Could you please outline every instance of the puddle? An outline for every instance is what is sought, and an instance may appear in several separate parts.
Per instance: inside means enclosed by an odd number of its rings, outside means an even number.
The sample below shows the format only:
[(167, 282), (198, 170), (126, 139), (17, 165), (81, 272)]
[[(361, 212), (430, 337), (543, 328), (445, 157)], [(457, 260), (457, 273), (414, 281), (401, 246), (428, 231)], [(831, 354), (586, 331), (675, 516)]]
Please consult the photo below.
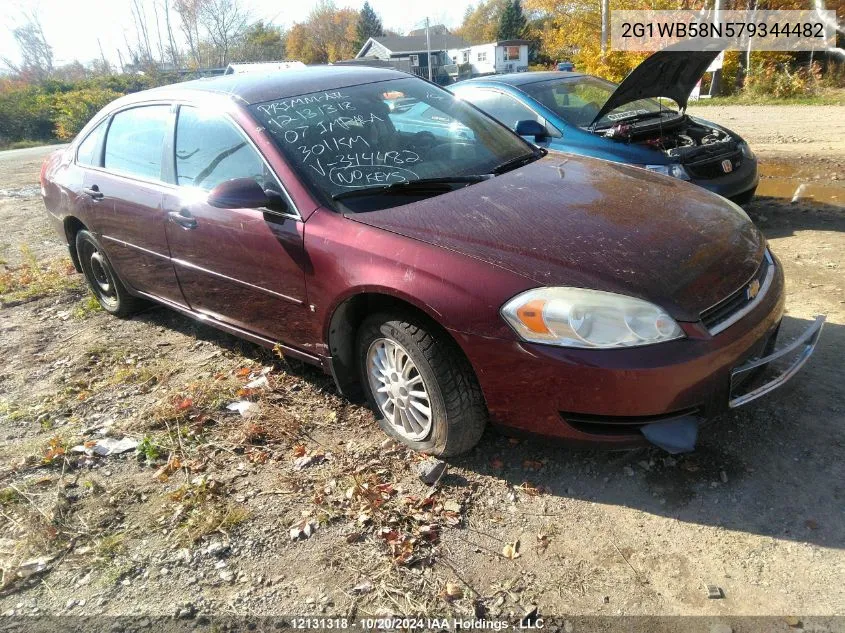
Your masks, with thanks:
[(40, 196), (40, 185), (31, 185), (13, 189), (6, 189), (0, 188), (0, 198), (8, 198), (15, 199), (35, 197)]
[(820, 165), (811, 163), (804, 165), (786, 161), (761, 161), (759, 166), (760, 174), (760, 181), (756, 192), (756, 196), (787, 199), (793, 202), (804, 201), (812, 201), (845, 207), (845, 175), (836, 174), (844, 180), (830, 180), (836, 172), (819, 169)]

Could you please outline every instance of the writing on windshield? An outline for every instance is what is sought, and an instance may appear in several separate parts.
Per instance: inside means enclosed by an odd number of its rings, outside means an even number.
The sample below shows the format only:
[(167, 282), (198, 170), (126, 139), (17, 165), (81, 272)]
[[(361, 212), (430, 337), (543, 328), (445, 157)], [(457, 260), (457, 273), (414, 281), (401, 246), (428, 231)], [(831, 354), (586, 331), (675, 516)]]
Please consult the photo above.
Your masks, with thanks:
[(435, 91), (423, 81), (412, 79), (399, 79), (318, 92), (266, 102), (251, 107), (253, 112), (270, 133), (279, 148), (306, 180), (330, 198), (342, 190), (383, 186), (422, 179), (477, 173), (526, 152), (524, 143), (506, 131), (490, 124), (486, 118), (445, 91)]

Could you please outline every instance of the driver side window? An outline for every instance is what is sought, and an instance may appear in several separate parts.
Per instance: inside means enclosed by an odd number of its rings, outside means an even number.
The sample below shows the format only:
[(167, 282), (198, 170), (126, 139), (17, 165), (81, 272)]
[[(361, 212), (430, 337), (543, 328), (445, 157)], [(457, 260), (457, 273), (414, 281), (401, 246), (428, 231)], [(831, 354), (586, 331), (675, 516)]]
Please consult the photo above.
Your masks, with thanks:
[(222, 182), (238, 178), (251, 178), (266, 188), (278, 189), (274, 178), (261, 157), (244, 136), (228, 121), (219, 115), (205, 112), (195, 107), (181, 106), (178, 115), (175, 146), (177, 185), (209, 191)]

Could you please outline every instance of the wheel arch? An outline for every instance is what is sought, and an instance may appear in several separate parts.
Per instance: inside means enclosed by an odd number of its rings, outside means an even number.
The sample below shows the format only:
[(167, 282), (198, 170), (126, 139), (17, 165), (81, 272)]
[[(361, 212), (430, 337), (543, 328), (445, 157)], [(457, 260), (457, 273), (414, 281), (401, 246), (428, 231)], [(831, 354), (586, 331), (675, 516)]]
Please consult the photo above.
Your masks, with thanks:
[(84, 230), (88, 230), (85, 224), (75, 216), (66, 216), (63, 221), (63, 225), (68, 245), (70, 255), (76, 271), (81, 273), (82, 269), (78, 254), (76, 247), (76, 236), (79, 231)]
[(453, 342), (457, 349), (462, 351), (459, 344), (443, 325), (438, 321), (437, 314), (431, 307), (420, 303), (412, 298), (398, 295), (383, 289), (363, 289), (337, 302), (326, 325), (325, 339), (328, 343), (331, 360), (331, 372), (338, 388), (345, 397), (355, 400), (361, 400), (364, 394), (359, 378), (355, 355), (355, 346), (358, 329), (363, 321), (368, 315), (384, 311), (407, 313), (417, 317)]

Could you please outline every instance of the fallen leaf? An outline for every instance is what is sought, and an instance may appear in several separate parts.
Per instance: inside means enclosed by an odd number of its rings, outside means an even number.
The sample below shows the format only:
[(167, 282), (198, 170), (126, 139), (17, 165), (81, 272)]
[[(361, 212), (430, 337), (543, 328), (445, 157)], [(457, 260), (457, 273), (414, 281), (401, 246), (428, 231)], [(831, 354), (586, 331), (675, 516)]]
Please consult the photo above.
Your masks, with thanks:
[(306, 449), (305, 445), (300, 444), (293, 446), (293, 453), (295, 457), (300, 457), (305, 455), (306, 453)]
[(445, 511), (458, 513), (461, 512), (462, 507), (460, 503), (456, 501), (452, 500), (448, 500), (443, 503), (443, 508)]
[(240, 377), (244, 377), (249, 375), (251, 371), (249, 367), (242, 367), (237, 371), (236, 375)]
[(538, 542), (537, 545), (537, 549), (544, 553), (550, 544), (550, 540), (548, 535), (544, 533), (538, 533), (536, 536)]
[(463, 589), (460, 585), (456, 583), (448, 582), (445, 587), (441, 594), (441, 596), (447, 601), (451, 602), (451, 601), (459, 599), (463, 597)]
[(519, 549), (520, 547), (520, 540), (518, 539), (513, 543), (507, 543), (502, 550), (502, 554), (504, 557), (512, 560), (518, 558), (520, 555)]
[(303, 520), (293, 525), (289, 530), (290, 537), (292, 541), (309, 538), (317, 529), (317, 525), (313, 520), (307, 519), (303, 519)]

